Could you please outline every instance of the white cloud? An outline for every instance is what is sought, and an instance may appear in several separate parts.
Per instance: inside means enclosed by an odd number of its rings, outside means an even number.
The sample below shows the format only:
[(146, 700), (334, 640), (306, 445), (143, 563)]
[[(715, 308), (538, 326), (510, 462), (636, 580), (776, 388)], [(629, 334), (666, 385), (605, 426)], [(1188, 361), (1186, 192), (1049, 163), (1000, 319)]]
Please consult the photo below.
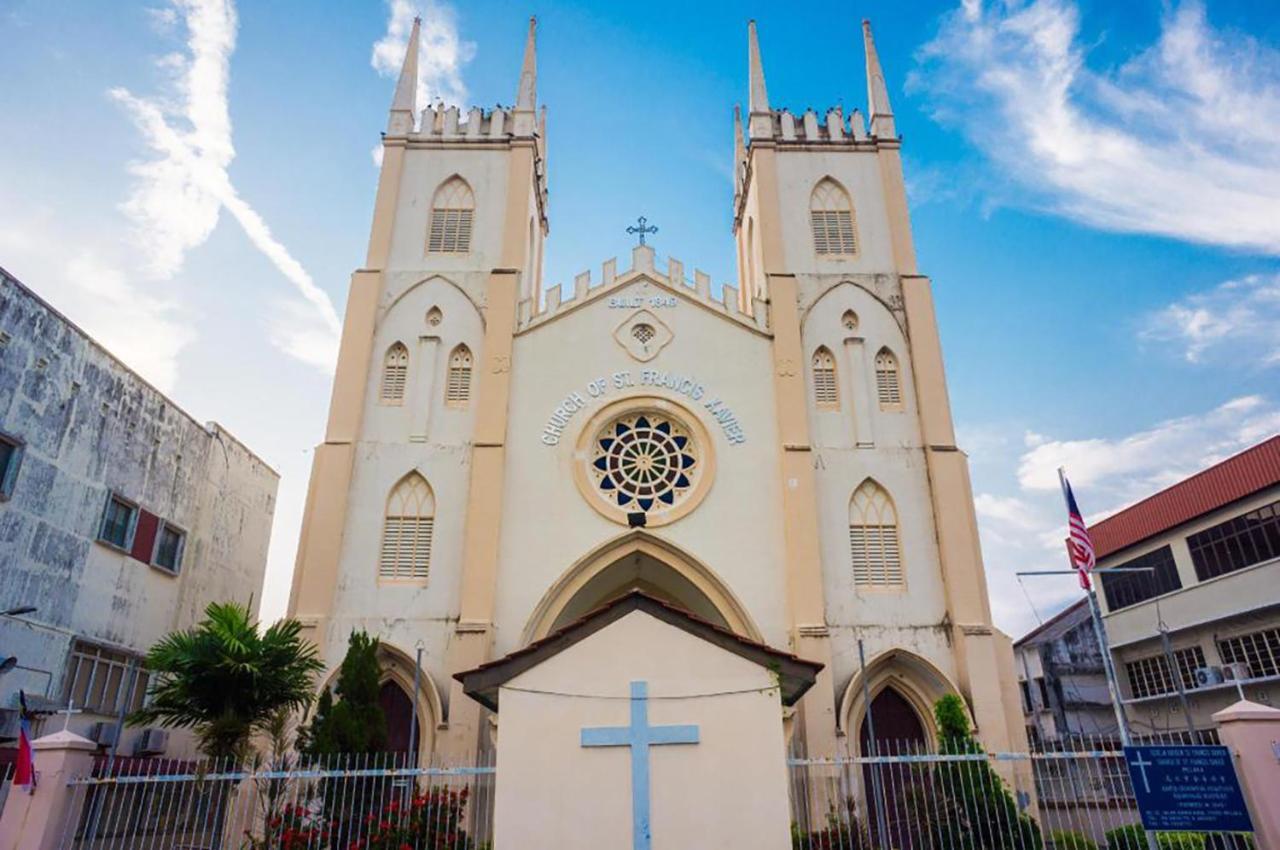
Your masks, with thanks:
[(1030, 201), (1095, 227), (1280, 254), (1280, 52), (1241, 33), (1213, 29), (1199, 2), (1177, 3), (1163, 15), (1158, 41), (1120, 66), (1106, 71), (1090, 69), (1080, 30), (1080, 10), (1072, 0), (987, 3), (965, 0), (960, 7), (943, 18), (937, 37), (920, 50), (921, 68), (911, 76), (911, 86), (929, 93), (937, 119), (960, 128), (1016, 181), (1036, 194)]
[(371, 65), (380, 74), (393, 80), (399, 77), (414, 16), (421, 17), (420, 36), (421, 40), (417, 84), (417, 102), (420, 109), (438, 100), (460, 108), (466, 107), (467, 91), (462, 78), (462, 69), (475, 55), (476, 43), (461, 39), (457, 28), (456, 13), (452, 6), (431, 0), (388, 0), (389, 15), (386, 32), (372, 47)]
[(110, 96), (125, 107), (157, 157), (130, 167), (136, 179), (132, 195), (121, 207), (134, 225), (136, 242), (150, 274), (159, 279), (169, 279), (180, 270), (189, 251), (203, 244), (211, 236), (223, 208), (231, 214), (255, 247), (276, 267), (315, 314), (299, 332), (310, 340), (306, 347), (287, 343), (284, 350), (322, 368), (331, 369), (342, 324), (330, 299), (273, 233), (257, 211), (239, 195), (226, 172), (235, 155), (228, 101), (229, 63), (236, 42), (237, 15), (232, 0), (173, 0), (174, 9), (187, 22), (189, 56), (173, 53), (160, 61), (173, 75), (173, 94), (163, 97), (141, 98), (120, 87), (109, 90)]
[(1075, 489), (1087, 486), (1103, 491), (1111, 502), (1126, 502), (1140, 498), (1280, 431), (1280, 409), (1261, 396), (1244, 396), (1227, 402), (1205, 413), (1168, 420), (1151, 428), (1117, 438), (1042, 440), (1021, 456), (1017, 478), (1024, 491), (1058, 491), (1056, 468), (1064, 465)]
[(1197, 363), (1213, 358), (1228, 359), (1236, 366), (1254, 364), (1268, 366), (1280, 364), (1280, 274), (1248, 276), (1223, 283), (1211, 290), (1189, 296), (1167, 306), (1148, 318), (1141, 332), (1142, 340), (1178, 345), (1187, 361)]

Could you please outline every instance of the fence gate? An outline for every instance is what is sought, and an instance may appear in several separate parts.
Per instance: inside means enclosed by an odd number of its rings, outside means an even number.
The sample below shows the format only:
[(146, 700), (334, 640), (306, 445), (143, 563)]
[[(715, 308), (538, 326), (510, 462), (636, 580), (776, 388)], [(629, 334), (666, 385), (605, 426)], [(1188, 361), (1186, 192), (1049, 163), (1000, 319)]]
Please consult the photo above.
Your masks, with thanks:
[(346, 757), (291, 770), (243, 770), (215, 763), (201, 764), (185, 772), (82, 777), (71, 780), (72, 801), (59, 846), (64, 850), (357, 850), (444, 848), (471, 850), (492, 845), (494, 770), (492, 764), (458, 767), (387, 766), (390, 757)]
[[(1104, 741), (1077, 741), (1075, 748), (1018, 753), (930, 752), (915, 742), (880, 742), (875, 755), (831, 760), (789, 759), (793, 850), (1123, 850), (1149, 850), (1121, 748)], [(1253, 850), (1251, 836), (1238, 833), (1159, 833), (1158, 850)]]

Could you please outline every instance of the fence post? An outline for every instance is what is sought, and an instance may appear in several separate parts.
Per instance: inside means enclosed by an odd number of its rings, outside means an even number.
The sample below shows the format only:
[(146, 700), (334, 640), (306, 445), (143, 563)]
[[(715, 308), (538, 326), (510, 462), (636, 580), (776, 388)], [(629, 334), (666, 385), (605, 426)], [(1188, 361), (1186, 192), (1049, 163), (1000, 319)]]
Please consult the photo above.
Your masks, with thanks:
[(1245, 700), (1241, 700), (1211, 716), (1219, 728), (1220, 739), (1232, 752), (1254, 827), (1257, 846), (1266, 850), (1280, 847), (1280, 710)]
[(74, 776), (87, 776), (91, 773), (96, 744), (66, 729), (35, 740), (32, 745), (37, 773), (37, 786), (31, 795), (18, 788), (12, 788), (0, 817), (0, 850), (56, 850), (66, 827), (66, 821), (74, 812), (72, 801), (75, 790), (67, 784)]

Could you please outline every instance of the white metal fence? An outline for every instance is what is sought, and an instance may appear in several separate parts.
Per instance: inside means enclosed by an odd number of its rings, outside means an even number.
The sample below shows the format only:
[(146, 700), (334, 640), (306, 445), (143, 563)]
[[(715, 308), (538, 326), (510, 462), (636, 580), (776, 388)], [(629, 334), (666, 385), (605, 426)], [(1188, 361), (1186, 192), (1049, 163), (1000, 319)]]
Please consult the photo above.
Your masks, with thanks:
[[(1122, 750), (1108, 739), (1083, 740), (1059, 748), (1039, 747), (1024, 753), (987, 753), (976, 748), (930, 751), (918, 742), (881, 742), (873, 755), (832, 760), (789, 759), (793, 850), (1152, 850), (1142, 826)], [(1221, 833), (1158, 833), (1156, 839), (1157, 850), (1252, 850), (1252, 839), (1248, 835)]]
[(298, 850), (468, 850), (485, 850), (492, 845), (494, 769), (491, 760), (471, 766), (413, 766), (405, 753), (332, 758), (283, 770), (246, 770), (220, 763), (136, 764), (110, 775), (82, 777), (71, 780), (72, 802), (59, 846), (64, 850)]

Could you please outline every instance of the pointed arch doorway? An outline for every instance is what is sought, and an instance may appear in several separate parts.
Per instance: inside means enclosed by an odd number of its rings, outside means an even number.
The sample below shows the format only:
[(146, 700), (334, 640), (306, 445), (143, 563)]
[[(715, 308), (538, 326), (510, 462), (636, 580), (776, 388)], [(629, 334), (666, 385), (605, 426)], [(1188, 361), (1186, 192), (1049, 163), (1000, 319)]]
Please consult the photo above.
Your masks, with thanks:
[(761, 641), (759, 631), (737, 598), (710, 568), (671, 543), (641, 530), (633, 530), (593, 550), (568, 569), (550, 588), (536, 607), (521, 635), (525, 644), (541, 638), (620, 596), (637, 589), (735, 633)]
[[(862, 768), (863, 784), (868, 799), (869, 831), (880, 847), (905, 847), (911, 845), (911, 800), (921, 792), (920, 779), (908, 764), (884, 764), (864, 763)], [(924, 751), (928, 742), (925, 726), (912, 703), (892, 686), (886, 686), (872, 698), (870, 723), (864, 715), (859, 732), (860, 752), (865, 756), (892, 756), (920, 754)], [(874, 725), (874, 741), (871, 730)]]

